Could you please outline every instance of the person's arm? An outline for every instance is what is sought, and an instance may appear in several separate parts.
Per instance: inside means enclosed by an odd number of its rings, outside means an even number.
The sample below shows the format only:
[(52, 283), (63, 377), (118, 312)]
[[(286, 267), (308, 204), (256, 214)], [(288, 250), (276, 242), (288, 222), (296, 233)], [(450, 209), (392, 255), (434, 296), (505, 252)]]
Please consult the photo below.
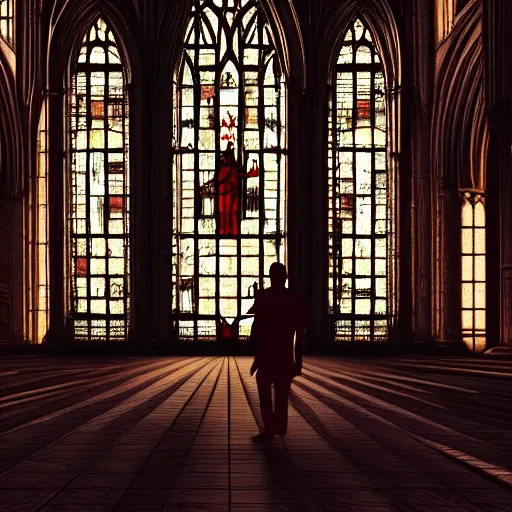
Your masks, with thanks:
[(253, 321), (253, 324), (251, 328), (251, 337), (256, 346), (256, 352), (254, 360), (250, 370), (250, 374), (252, 377), (257, 370), (259, 366), (259, 344), (258, 340), (257, 331), (256, 316)]
[(256, 352), (254, 360), (250, 370), (251, 377), (257, 370), (259, 366), (259, 348), (257, 332), (256, 316), (257, 308), (257, 301), (255, 296), (255, 301), (251, 307), (248, 311), (248, 313), (252, 313), (255, 315), (254, 318), (253, 323), (251, 327), (251, 338), (253, 342), (256, 346)]

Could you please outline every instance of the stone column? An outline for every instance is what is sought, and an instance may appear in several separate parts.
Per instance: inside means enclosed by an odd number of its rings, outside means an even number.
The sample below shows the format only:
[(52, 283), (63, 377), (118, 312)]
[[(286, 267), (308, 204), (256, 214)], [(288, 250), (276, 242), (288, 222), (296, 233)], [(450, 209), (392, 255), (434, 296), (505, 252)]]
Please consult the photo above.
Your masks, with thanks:
[(438, 324), (437, 338), (440, 343), (447, 344), (456, 344), (461, 343), (461, 315), (460, 311), (461, 297), (461, 278), (460, 239), (461, 209), (458, 191), (454, 183), (452, 188), (445, 184), (445, 186), (440, 185), (437, 201), (437, 249), (436, 254), (437, 260), (439, 290), (436, 315)]
[(307, 119), (305, 115), (305, 96), (297, 83), (290, 83), (287, 92), (288, 111), (287, 126), (288, 137), (287, 180), (287, 252), (289, 279), (289, 286), (306, 293), (309, 283), (307, 277), (307, 252), (308, 238), (307, 230), (310, 220), (310, 214), (312, 205), (308, 202), (308, 198), (309, 160), (306, 148), (306, 129)]
[(172, 203), (173, 199), (172, 166), (172, 144), (171, 121), (173, 113), (172, 96), (172, 84), (162, 78), (167, 75), (168, 71), (160, 73), (156, 68), (152, 73), (157, 79), (153, 82), (163, 84), (159, 87), (150, 87), (147, 97), (149, 102), (147, 106), (150, 116), (148, 129), (149, 137), (149, 151), (147, 165), (151, 172), (144, 174), (149, 178), (150, 202), (146, 209), (147, 221), (147, 228), (150, 233), (151, 241), (151, 248), (149, 253), (150, 283), (150, 321), (151, 325), (149, 342), (165, 345), (171, 341), (172, 283), (172, 231), (173, 221)]
[[(495, 333), (501, 344), (512, 344), (512, 288), (511, 284), (512, 270), (512, 153), (512, 32), (510, 28), (512, 21), (512, 3), (501, 0), (484, 0), (483, 5), (483, 31), (485, 63), (485, 85), (490, 123), (490, 138), (487, 168), (487, 181), (489, 192), (488, 203), (489, 207), (488, 212), (488, 224), (496, 239), (490, 239), (487, 245), (491, 250), (489, 257), (493, 255), (493, 244), (499, 243), (499, 252), (493, 259), (494, 266), (500, 268), (499, 277), (496, 272), (495, 278), (499, 285), (495, 286), (490, 282), (490, 290), (493, 294), (488, 293), (488, 320), (494, 313), (494, 319), (500, 323), (499, 333)], [(499, 209), (493, 207), (499, 202)]]
[(430, 340), (432, 336), (432, 328), (431, 317), (432, 313), (431, 292), (432, 273), (431, 248), (431, 207), (432, 203), (431, 188), (430, 133), (432, 109), (432, 99), (434, 68), (434, 3), (429, 0), (413, 0), (409, 19), (412, 29), (410, 34), (412, 75), (412, 94), (408, 95), (412, 103), (410, 113), (412, 117), (411, 127), (412, 145), (412, 219), (413, 305), (413, 332), (416, 340)]
[(49, 114), (48, 125), (48, 158), (47, 162), (49, 175), (48, 183), (50, 204), (48, 209), (49, 221), (49, 283), (51, 292), (49, 305), (50, 311), (50, 320), (49, 329), (45, 340), (51, 344), (60, 345), (72, 341), (72, 333), (66, 330), (66, 323), (65, 319), (66, 311), (65, 269), (66, 265), (65, 256), (66, 252), (65, 233), (64, 229), (65, 223), (64, 214), (67, 200), (65, 192), (66, 171), (65, 166), (65, 154), (63, 146), (63, 115), (64, 93), (62, 86), (48, 93), (48, 110)]
[(309, 172), (310, 176), (305, 203), (306, 214), (304, 221), (307, 228), (307, 240), (304, 245), (309, 271), (308, 279), (309, 303), (309, 336), (314, 343), (321, 346), (329, 345), (333, 341), (329, 325), (329, 311), (328, 292), (329, 288), (328, 245), (328, 192), (329, 182), (328, 178), (327, 143), (328, 96), (331, 90), (330, 85), (320, 82), (311, 84), (311, 90), (304, 96), (308, 121), (307, 144), (310, 153), (303, 158), (309, 158)]
[(134, 81), (128, 85), (128, 89), (130, 112), (129, 126), (130, 150), (129, 156), (130, 166), (130, 285), (130, 313), (129, 342), (137, 344), (147, 343), (150, 335), (150, 271), (149, 255), (150, 247), (150, 216), (148, 212), (151, 202), (149, 194), (149, 183), (151, 179), (152, 169), (149, 150), (150, 146), (149, 115), (146, 74), (142, 72), (136, 75)]
[(0, 185), (0, 342), (23, 342), (22, 321), (23, 317), (22, 310), (22, 292), (21, 288), (23, 280), (22, 275), (22, 227), (21, 223), (22, 217), (21, 203), (20, 198)]
[[(499, 226), (498, 230), (500, 243), (500, 272), (499, 276), (500, 300), (500, 330), (498, 334), (499, 344), (507, 344), (512, 345), (512, 153), (512, 101), (507, 101), (495, 105), (491, 114), (492, 123), (491, 130), (491, 139), (493, 152), (489, 154), (488, 165), (494, 167), (496, 172), (490, 179), (496, 179), (499, 184), (499, 192), (492, 198), (499, 201)], [(490, 239), (487, 245), (492, 245), (494, 240)], [(488, 308), (492, 306), (492, 302), (487, 304)]]

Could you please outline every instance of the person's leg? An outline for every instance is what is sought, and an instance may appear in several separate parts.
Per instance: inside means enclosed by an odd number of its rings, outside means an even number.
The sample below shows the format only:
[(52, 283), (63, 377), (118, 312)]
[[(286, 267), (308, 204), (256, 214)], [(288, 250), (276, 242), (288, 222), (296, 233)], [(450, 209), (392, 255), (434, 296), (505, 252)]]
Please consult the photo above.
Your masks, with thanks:
[(264, 429), (265, 433), (270, 435), (274, 434), (273, 416), (272, 397), (272, 380), (269, 375), (267, 375), (258, 370), (256, 376), (262, 419), (264, 424)]
[(275, 434), (283, 436), (287, 433), (288, 410), (289, 393), (293, 377), (281, 376), (274, 381), (275, 397)]

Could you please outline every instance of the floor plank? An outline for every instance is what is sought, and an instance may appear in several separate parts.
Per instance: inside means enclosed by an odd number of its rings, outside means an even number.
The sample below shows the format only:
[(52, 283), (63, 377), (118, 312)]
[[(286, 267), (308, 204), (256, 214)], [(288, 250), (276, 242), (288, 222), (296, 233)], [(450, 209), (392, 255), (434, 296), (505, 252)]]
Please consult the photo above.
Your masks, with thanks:
[(250, 438), (262, 427), (255, 379), (249, 375), (250, 357), (136, 357), (74, 358), (14, 357), (3, 360), (0, 382), (0, 511), (236, 511), (464, 511), (469, 512), (508, 511), (512, 502), (512, 361), (447, 357), (347, 359), (313, 356), (305, 358), (303, 375), (295, 379), (290, 397), (288, 435), (263, 444), (254, 444)]

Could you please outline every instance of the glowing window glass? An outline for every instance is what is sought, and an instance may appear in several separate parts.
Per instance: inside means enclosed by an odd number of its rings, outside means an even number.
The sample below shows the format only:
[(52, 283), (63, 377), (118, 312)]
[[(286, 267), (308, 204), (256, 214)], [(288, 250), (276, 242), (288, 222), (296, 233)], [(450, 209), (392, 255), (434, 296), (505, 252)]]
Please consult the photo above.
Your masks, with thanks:
[(72, 77), (69, 125), (71, 157), (70, 206), (69, 214), (71, 269), (71, 312), (75, 339), (116, 341), (126, 339), (129, 309), (129, 186), (128, 163), (128, 106), (124, 73), (114, 35), (100, 18), (84, 36), (75, 73)]
[(392, 174), (387, 165), (387, 130), (386, 87), (383, 70), (370, 30), (363, 21), (357, 19), (347, 31), (335, 67), (329, 119), (329, 216), (328, 220), (329, 238), (329, 301), (332, 335), (336, 341), (382, 341), (387, 339), (390, 314), (390, 283), (394, 270), (394, 258), (390, 257), (393, 246), (393, 212)]
[(14, 43), (14, 0), (0, 0), (0, 36), (12, 47)]
[(25, 228), (25, 238), (27, 245), (28, 260), (26, 267), (26, 279), (27, 287), (26, 302), (28, 309), (28, 313), (25, 318), (25, 338), (33, 343), (41, 343), (47, 331), (49, 323), (49, 267), (48, 234), (48, 212), (49, 208), (48, 191), (48, 157), (47, 136), (48, 132), (47, 119), (47, 102), (44, 100), (39, 119), (35, 174), (29, 176), (27, 192), (28, 207)]
[(187, 30), (181, 70), (176, 87), (175, 134), (175, 156), (173, 170), (174, 211), (173, 240), (173, 310), (176, 329), (181, 339), (220, 339), (234, 336), (243, 339), (250, 334), (250, 320), (243, 319), (230, 330), (229, 325), (247, 311), (253, 303), (254, 289), (268, 286), (267, 274), (271, 263), (285, 259), (285, 84), (266, 18), (259, 2), (252, 0), (221, 2), (194, 0), (191, 18)]
[(471, 351), (480, 352), (484, 350), (486, 345), (486, 221), (484, 197), (478, 193), (465, 192), (462, 197), (461, 232), (461, 243), (462, 287), (461, 291), (462, 331), (463, 340)]

